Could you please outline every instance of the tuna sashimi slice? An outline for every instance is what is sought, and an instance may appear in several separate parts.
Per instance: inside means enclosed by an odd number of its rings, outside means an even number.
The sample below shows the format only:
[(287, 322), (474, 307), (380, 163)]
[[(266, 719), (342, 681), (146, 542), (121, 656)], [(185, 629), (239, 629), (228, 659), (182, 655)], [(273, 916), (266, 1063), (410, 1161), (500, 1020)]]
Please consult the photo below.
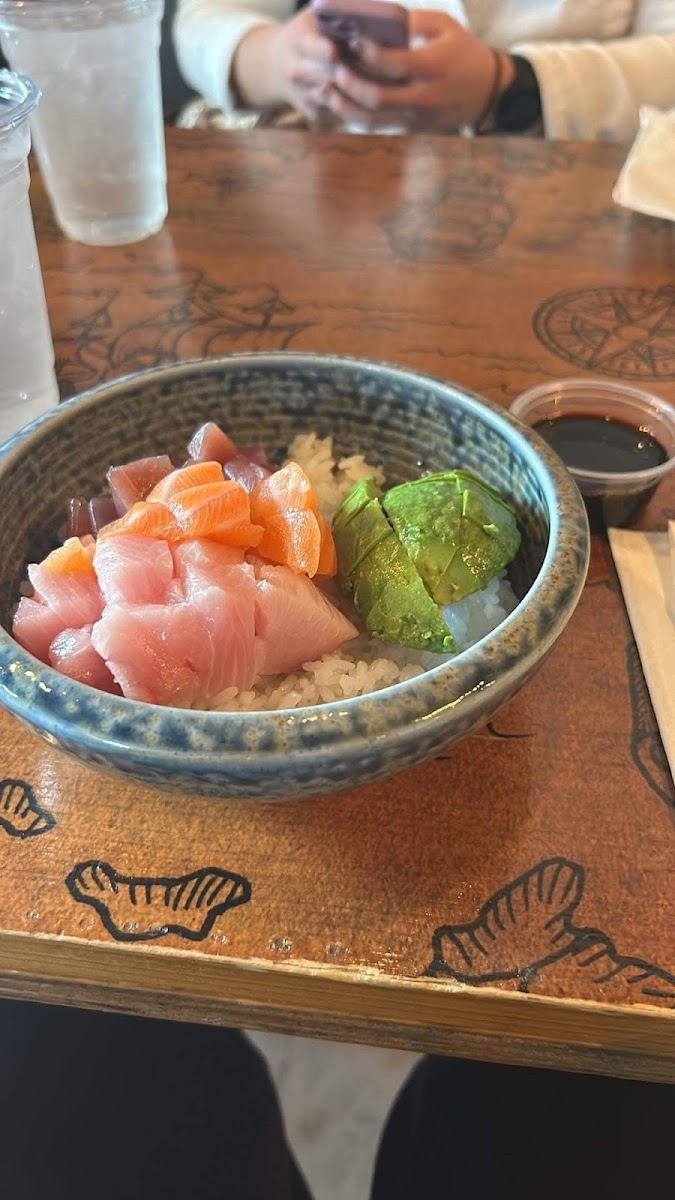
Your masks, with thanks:
[(93, 646), (103, 658), (126, 697), (143, 702), (189, 708), (199, 697), (201, 689), (199, 678), (188, 662), (193, 648), (204, 636), (202, 615), (186, 604), (136, 606), (112, 604), (106, 606), (103, 616), (94, 626), (92, 636)]
[(100, 495), (90, 499), (87, 506), (90, 526), (86, 533), (98, 534), (100, 530), (115, 521), (119, 516), (112, 495)]
[(173, 464), (168, 456), (163, 455), (136, 460), (124, 465), (110, 468), (107, 473), (107, 479), (118, 516), (122, 516), (135, 504), (145, 499), (154, 486), (162, 479), (173, 471)]
[(216, 461), (223, 465), (238, 454), (238, 450), (236, 446), (215, 422), (207, 422), (198, 429), (188, 445), (188, 454), (190, 458), (198, 462), (207, 461)]
[(67, 537), (81, 537), (92, 533), (90, 514), (88, 504), (79, 498), (75, 497), (69, 500), (67, 508)]
[(49, 661), (51, 665), (69, 678), (106, 692), (120, 694), (120, 689), (103, 659), (97, 652), (92, 643), (92, 626), (88, 625), (80, 629), (66, 629), (59, 633), (54, 639), (49, 650)]
[(15, 639), (24, 649), (45, 663), (49, 663), (49, 649), (54, 639), (64, 628), (64, 620), (48, 606), (36, 600), (23, 597), (20, 601), (14, 619), (12, 632)]
[(239, 547), (232, 547), (204, 538), (195, 538), (172, 547), (176, 577), (188, 597), (209, 587), (217, 587), (226, 588), (231, 580), (232, 568), (244, 562), (244, 549)]
[(61, 619), (61, 628), (78, 628), (96, 621), (102, 613), (104, 603), (93, 565), (94, 541), (86, 545), (78, 538), (71, 538), (61, 547), (53, 551), (39, 564), (31, 564), (28, 568), (28, 574), (38, 599), (42, 599)]
[(261, 675), (286, 673), (299, 669), (303, 663), (317, 660), (327, 653), (332, 653), (344, 643), (358, 636), (358, 631), (346, 617), (337, 610), (316, 586), (305, 575), (298, 575), (285, 566), (265, 567), (256, 566), (256, 650), (258, 671)]
[(223, 468), (223, 473), (226, 478), (237, 483), (250, 494), (261, 480), (268, 478), (271, 473), (270, 469), (259, 464), (241, 454), (227, 462)]
[(255, 443), (241, 448), (240, 454), (254, 463), (259, 466), (267, 469), (269, 474), (274, 469), (268, 459), (265, 446), (261, 443)]
[(107, 604), (121, 603), (136, 604), (164, 604), (178, 598), (180, 594), (174, 586), (175, 569), (171, 550), (167, 542), (161, 539), (130, 534), (121, 535), (98, 540), (94, 556), (94, 565), (102, 593)]

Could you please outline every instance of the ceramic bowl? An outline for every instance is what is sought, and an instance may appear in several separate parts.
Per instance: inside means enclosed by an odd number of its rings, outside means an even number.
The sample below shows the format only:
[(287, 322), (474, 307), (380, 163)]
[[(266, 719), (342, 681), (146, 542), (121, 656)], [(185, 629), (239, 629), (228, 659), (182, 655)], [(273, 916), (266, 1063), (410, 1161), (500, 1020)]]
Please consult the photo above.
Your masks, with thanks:
[[(375, 780), (428, 759), (485, 723), (515, 694), (550, 651), (574, 611), (586, 575), (589, 544), (587, 520), (578, 489), (561, 462), (537, 435), (494, 404), (448, 383), (400, 368), (353, 359), (285, 352), (241, 355), (187, 362), (136, 374), (85, 393), (30, 425), (0, 451), (0, 702), (42, 737), (87, 764), (165, 788), (226, 798), (284, 799), (326, 792)], [(262, 440), (280, 457), (295, 433), (312, 430), (334, 436), (337, 454), (362, 452), (383, 464), (389, 484), (459, 465), (473, 471), (511, 500), (522, 531), (522, 546), (509, 572), (520, 603), (502, 625), (469, 650), (424, 675), (364, 697), (309, 708), (263, 713), (194, 712), (148, 705), (111, 696), (72, 681), (34, 659), (7, 632), (27, 565), (52, 549), (70, 495), (97, 493), (110, 463), (158, 453), (180, 454), (197, 424), (215, 419), (241, 444)]]

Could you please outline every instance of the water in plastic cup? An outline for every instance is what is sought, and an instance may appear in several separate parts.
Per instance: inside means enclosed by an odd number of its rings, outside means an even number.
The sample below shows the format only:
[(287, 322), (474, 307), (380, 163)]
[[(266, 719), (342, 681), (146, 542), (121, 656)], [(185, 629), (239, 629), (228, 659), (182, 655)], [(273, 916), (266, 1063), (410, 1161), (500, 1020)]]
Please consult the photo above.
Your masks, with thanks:
[(42, 90), (42, 102), (32, 121), (35, 148), (59, 225), (73, 240), (96, 245), (126, 244), (145, 238), (161, 229), (167, 213), (166, 170), (159, 56), (163, 0), (30, 0), (0, 0), (0, 43), (12, 67), (34, 78)]
[(0, 444), (30, 421), (58, 403), (59, 393), (54, 371), (54, 353), (29, 198), (29, 173), (27, 159), (30, 143), (29, 115), (39, 100), (39, 91), (31, 80), (0, 70)]

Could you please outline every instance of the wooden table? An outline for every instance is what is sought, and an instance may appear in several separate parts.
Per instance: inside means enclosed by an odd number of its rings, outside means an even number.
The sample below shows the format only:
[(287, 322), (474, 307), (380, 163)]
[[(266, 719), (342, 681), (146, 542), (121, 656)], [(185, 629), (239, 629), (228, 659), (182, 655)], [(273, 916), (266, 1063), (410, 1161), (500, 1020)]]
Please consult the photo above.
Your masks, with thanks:
[[(52, 751), (5, 715), (0, 719), (0, 992), (5, 995), (192, 1020), (289, 1031), (438, 1052), (666, 1080), (675, 1079), (675, 795), (607, 546), (596, 539), (588, 586), (569, 629), (545, 666), (494, 723), (432, 763), (384, 783), (323, 800), (274, 806), (170, 796), (98, 776)], [(572, 374), (618, 376), (675, 397), (675, 226), (616, 210), (609, 194), (623, 155), (616, 147), (342, 137), (272, 132), (234, 136), (172, 132), (169, 137), (171, 216), (162, 234), (142, 245), (99, 251), (69, 243), (57, 233), (37, 179), (33, 195), (62, 386), (67, 394), (135, 369), (200, 354), (274, 348), (336, 351), (396, 361), (453, 379), (506, 404), (527, 385)], [(657, 494), (648, 517), (658, 525), (675, 506), (675, 478)], [(229, 873), (245, 877), (234, 890)]]

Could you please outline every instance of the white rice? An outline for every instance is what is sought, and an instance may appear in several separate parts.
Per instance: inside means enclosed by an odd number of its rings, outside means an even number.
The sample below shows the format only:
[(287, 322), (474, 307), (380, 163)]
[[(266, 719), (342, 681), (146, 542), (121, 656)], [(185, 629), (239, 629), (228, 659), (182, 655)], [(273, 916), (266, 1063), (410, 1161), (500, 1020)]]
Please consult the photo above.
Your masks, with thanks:
[[(415, 677), (453, 656), (427, 653), (378, 641), (365, 632), (336, 653), (324, 655), (320, 661), (304, 663), (302, 670), (286, 676), (265, 677), (257, 680), (249, 691), (238, 693), (236, 688), (228, 689), (215, 698), (210, 707), (223, 711), (273, 710), (309, 706), (360, 696)], [(321, 514), (329, 521), (351, 487), (359, 479), (374, 475), (379, 484), (385, 483), (382, 467), (368, 464), (361, 454), (335, 461), (331, 437), (321, 439), (313, 432), (295, 437), (288, 449), (288, 458), (301, 466), (314, 485)], [(501, 623), (517, 604), (517, 599), (504, 571), (479, 592), (441, 610), (459, 650), (467, 649)], [(333, 602), (345, 610), (356, 625), (360, 623), (351, 605), (329, 583), (325, 589)]]

